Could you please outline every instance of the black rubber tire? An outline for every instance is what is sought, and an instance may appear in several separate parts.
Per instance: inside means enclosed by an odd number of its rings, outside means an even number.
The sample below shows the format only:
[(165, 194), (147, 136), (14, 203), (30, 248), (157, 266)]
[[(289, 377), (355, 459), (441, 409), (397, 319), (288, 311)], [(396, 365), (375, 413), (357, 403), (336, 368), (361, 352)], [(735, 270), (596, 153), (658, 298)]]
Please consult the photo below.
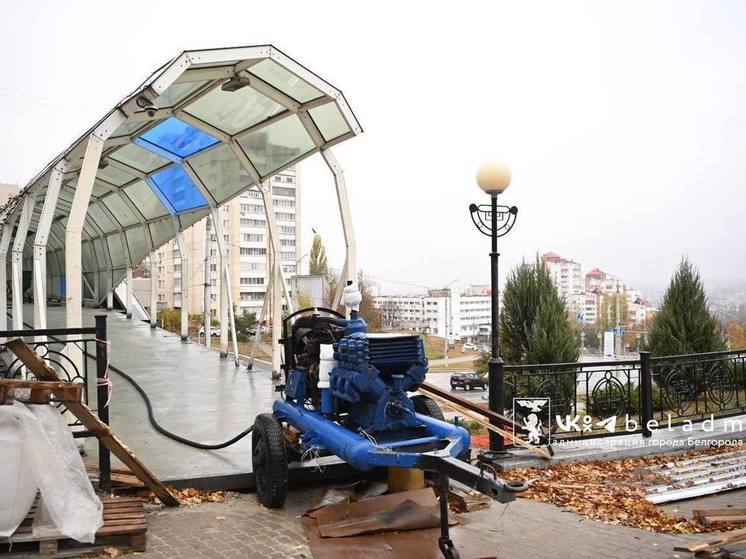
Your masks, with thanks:
[(256, 416), (252, 436), (252, 464), (256, 482), (257, 493), (260, 503), (269, 508), (278, 508), (283, 506), (287, 497), (288, 481), (288, 457), (286, 443), (280, 422), (270, 413), (264, 413)]
[(415, 412), (438, 420), (445, 421), (442, 411), (436, 402), (430, 398), (424, 395), (414, 395), (411, 399), (414, 405)]

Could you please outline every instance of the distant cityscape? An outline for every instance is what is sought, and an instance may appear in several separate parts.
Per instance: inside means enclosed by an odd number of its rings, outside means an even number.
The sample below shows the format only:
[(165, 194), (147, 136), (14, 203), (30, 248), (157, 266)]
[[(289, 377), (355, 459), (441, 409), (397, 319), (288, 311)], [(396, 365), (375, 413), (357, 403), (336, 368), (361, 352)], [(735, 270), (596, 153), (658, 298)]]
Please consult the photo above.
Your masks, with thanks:
[[(412, 330), (425, 334), (448, 338), (452, 342), (457, 340), (474, 341), (489, 336), (491, 325), (490, 303), (491, 291), (488, 285), (469, 285), (464, 289), (431, 289), (425, 294), (403, 295), (375, 295), (373, 304), (382, 311), (384, 324), (387, 328)], [(566, 302), (570, 316), (582, 324), (595, 325), (601, 322), (609, 323), (609, 317), (616, 317), (615, 309), (617, 293), (623, 309), (620, 313), (621, 327), (645, 330), (646, 324), (655, 309), (649, 300), (640, 290), (628, 287), (622, 279), (596, 267), (583, 274), (581, 263), (561, 256), (553, 252), (547, 252), (541, 258), (560, 295)], [(606, 329), (613, 324), (598, 324)]]

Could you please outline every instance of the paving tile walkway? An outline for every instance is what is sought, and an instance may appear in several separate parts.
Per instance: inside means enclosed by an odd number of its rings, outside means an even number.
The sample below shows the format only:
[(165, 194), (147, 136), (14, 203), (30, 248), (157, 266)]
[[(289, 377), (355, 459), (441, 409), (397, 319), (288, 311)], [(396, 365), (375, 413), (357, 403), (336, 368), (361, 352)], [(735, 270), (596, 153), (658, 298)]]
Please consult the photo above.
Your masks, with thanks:
[[(184, 508), (153, 511), (148, 516), (148, 549), (145, 553), (130, 556), (144, 558), (275, 558), (312, 559), (299, 521), (302, 512), (317, 501), (325, 491), (324, 486), (292, 491), (285, 507), (279, 510), (269, 510), (258, 505), (255, 494), (233, 495), (223, 503), (206, 503)], [(491, 509), (465, 514), (466, 530), (475, 538), (492, 543), (497, 557), (515, 559), (553, 558), (593, 559), (688, 558), (689, 554), (672, 551), (674, 544), (696, 536), (672, 536), (597, 522), (560, 509), (552, 505), (521, 499), (507, 506), (496, 504)]]

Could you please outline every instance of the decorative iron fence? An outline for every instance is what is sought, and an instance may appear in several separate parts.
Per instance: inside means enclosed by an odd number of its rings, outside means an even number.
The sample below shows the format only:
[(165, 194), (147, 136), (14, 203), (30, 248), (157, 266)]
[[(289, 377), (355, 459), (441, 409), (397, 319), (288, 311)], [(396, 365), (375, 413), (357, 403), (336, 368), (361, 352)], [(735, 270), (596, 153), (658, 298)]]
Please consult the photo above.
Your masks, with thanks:
[(543, 425), (552, 425), (555, 437), (614, 435), (636, 433), (651, 436), (648, 421), (655, 420), (665, 426), (709, 418), (711, 414), (716, 418), (746, 413), (746, 350), (652, 358), (648, 352), (641, 352), (639, 359), (571, 363), (504, 366), (504, 402), (510, 414), (513, 398), (550, 398), (551, 410), (542, 410), (540, 417)]
[[(57, 374), (63, 381), (83, 383), (85, 387), (82, 392), (83, 403), (87, 404), (95, 398), (97, 404), (95, 410), (100, 420), (109, 425), (109, 416), (108, 343), (106, 321), (106, 315), (96, 315), (95, 320), (95, 327), (34, 330), (35, 329), (0, 331), (0, 378), (35, 378), (32, 372), (26, 371), (24, 366), (14, 354), (8, 350), (4, 342), (11, 339), (22, 338)], [(108, 489), (110, 485), (110, 453), (99, 441), (98, 446), (99, 468), (99, 484), (102, 489)], [(91, 437), (95, 435), (86, 430), (77, 418), (70, 414), (66, 415), (75, 438)], [(62, 402), (54, 403), (64, 415), (66, 409)], [(80, 359), (75, 358), (74, 353), (79, 353)]]
[(708, 353), (655, 358), (651, 359), (653, 385), (652, 402), (655, 419), (666, 420), (669, 412), (676, 421), (703, 419), (710, 416), (721, 417), (746, 412), (746, 349), (737, 351)]

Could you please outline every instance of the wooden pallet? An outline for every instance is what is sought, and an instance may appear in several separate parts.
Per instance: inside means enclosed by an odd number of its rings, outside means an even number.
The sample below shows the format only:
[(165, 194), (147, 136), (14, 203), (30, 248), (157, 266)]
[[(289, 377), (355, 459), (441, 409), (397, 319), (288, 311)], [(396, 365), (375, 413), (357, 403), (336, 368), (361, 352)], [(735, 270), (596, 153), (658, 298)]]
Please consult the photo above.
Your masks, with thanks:
[(39, 539), (32, 534), (32, 524), (36, 509), (36, 504), (21, 525), (9, 539), (11, 543), (1, 542), (0, 547), (0, 559), (10, 559), (36, 555), (48, 557), (77, 557), (82, 555), (99, 554), (106, 548), (115, 548), (122, 552), (141, 552), (146, 550), (146, 535), (147, 527), (143, 502), (140, 498), (124, 497), (102, 498), (104, 523), (97, 533), (94, 543), (83, 543), (67, 538), (61, 534), (46, 536)]

